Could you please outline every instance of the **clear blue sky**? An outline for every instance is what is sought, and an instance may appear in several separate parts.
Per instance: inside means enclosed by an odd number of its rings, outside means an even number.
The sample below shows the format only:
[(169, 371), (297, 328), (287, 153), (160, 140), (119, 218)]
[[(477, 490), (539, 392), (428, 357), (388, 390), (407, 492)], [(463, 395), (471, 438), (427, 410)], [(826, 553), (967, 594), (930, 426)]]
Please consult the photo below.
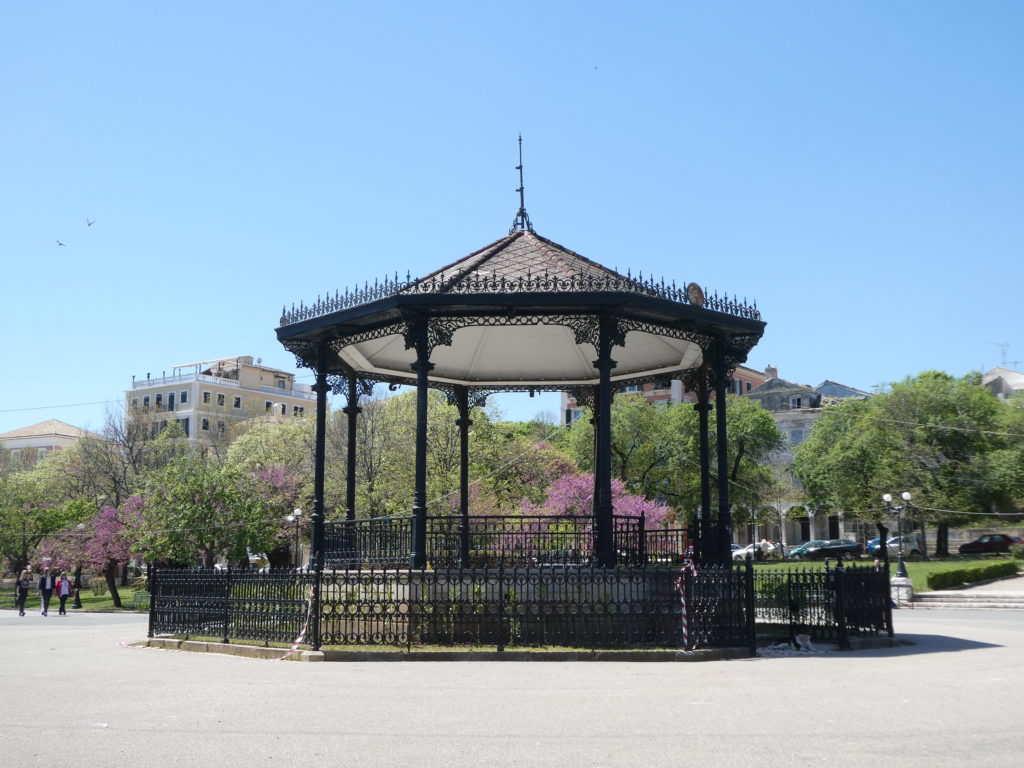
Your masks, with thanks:
[[(957, 375), (1000, 364), (1002, 342), (1009, 360), (1024, 360), (1024, 2), (917, 2), (409, 3), (321, 2), (5, 3), (0, 22), (0, 195), (3, 327), (0, 432), (52, 417), (98, 429), (105, 406), (56, 407), (119, 400), (133, 377), (199, 359), (250, 354), (281, 368), (295, 366), (273, 335), (282, 305), (393, 272), (423, 274), (506, 234), (517, 208), (516, 135), (524, 134), (527, 206), (537, 232), (600, 262), (756, 299), (769, 326), (748, 364), (778, 366), (782, 377), (811, 385), (829, 378), (864, 389), (936, 367)], [(507, 415), (520, 419), (557, 407), (557, 397), (504, 400)]]

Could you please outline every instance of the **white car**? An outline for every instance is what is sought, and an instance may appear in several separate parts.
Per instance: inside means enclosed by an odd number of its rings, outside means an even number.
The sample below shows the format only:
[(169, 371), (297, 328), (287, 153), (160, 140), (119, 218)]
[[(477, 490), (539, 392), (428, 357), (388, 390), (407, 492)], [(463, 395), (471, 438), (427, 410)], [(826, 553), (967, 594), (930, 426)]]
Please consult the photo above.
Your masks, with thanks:
[(777, 556), (781, 554), (781, 546), (771, 542), (765, 542), (764, 548), (760, 542), (756, 542), (732, 551), (732, 558), (735, 560), (742, 560), (749, 556), (756, 560), (759, 552), (766, 558)]

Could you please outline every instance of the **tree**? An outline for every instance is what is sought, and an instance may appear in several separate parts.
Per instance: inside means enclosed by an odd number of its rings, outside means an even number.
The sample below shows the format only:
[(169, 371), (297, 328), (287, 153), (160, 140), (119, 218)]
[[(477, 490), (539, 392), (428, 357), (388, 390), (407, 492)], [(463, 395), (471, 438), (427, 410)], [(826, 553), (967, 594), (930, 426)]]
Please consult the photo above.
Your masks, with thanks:
[(929, 371), (892, 385), (891, 389), (864, 401), (840, 403), (825, 410), (808, 439), (794, 451), (794, 471), (812, 502), (831, 504), (866, 519), (882, 521), (888, 513), (881, 501), (882, 494), (909, 491), (913, 497), (913, 511), (923, 531), (926, 522), (938, 524), (937, 554), (948, 553), (948, 527), (971, 518), (961, 513), (994, 514), (1014, 508), (1024, 488), (1024, 473), (1020, 470), (1024, 437), (1013, 403), (1000, 403), (973, 372), (959, 379), (938, 371)]
[[(632, 492), (650, 498), (663, 498), (682, 515), (693, 515), (700, 507), (699, 420), (691, 402), (659, 407), (634, 396), (619, 396), (613, 403), (611, 437), (614, 475)], [(723, 470), (728, 473), (731, 504), (736, 509), (738, 522), (764, 512), (765, 500), (772, 497), (772, 473), (767, 459), (782, 445), (783, 439), (771, 415), (755, 401), (729, 395), (727, 402), (728, 464)], [(565, 442), (570, 453), (584, 470), (592, 468), (593, 446), (593, 427), (586, 418), (575, 421)], [(715, 416), (713, 410), (709, 418), (710, 455), (712, 476), (718, 475)], [(712, 504), (717, 496), (717, 482), (712, 482)]]
[[(593, 513), (594, 475), (587, 473), (573, 473), (563, 475), (554, 480), (546, 489), (544, 500), (537, 505), (525, 499), (521, 508), (524, 514), (590, 518)], [(671, 511), (668, 506), (628, 492), (624, 483), (618, 479), (612, 479), (613, 513), (621, 515), (643, 517), (647, 528), (654, 529), (662, 526), (669, 518)]]
[(18, 571), (33, 563), (33, 551), (47, 537), (82, 520), (96, 507), (86, 499), (69, 498), (62, 484), (65, 479), (55, 468), (60, 465), (60, 452), (52, 452), (28, 469), (0, 477), (0, 557), (7, 560), (13, 570)]
[(220, 556), (233, 561), (247, 560), (248, 551), (268, 551), (274, 547), (276, 535), (282, 530), (282, 517), (279, 502), (275, 501), (275, 489), (263, 478), (237, 469), (227, 464), (219, 465), (202, 456), (192, 454), (176, 458), (165, 467), (148, 473), (137, 518), (134, 548), (148, 559), (162, 559), (186, 563), (193, 562), (198, 558), (208, 567), (212, 567)]

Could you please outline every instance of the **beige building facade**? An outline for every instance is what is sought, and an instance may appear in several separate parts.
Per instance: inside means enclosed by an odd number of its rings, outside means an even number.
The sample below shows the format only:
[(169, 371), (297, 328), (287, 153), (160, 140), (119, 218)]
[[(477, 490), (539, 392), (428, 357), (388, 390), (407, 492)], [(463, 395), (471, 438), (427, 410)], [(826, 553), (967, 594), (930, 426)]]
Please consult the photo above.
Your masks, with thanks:
[(48, 453), (69, 446), (82, 437), (97, 436), (85, 430), (55, 419), (50, 419), (39, 423), (0, 434), (0, 446), (8, 451), (11, 462), (32, 463), (41, 459)]
[(315, 410), (315, 395), (310, 386), (296, 382), (293, 373), (262, 365), (250, 355), (197, 362), (174, 367), (170, 376), (133, 378), (132, 388), (126, 392), (126, 405), (130, 413), (148, 423), (152, 438), (171, 423), (178, 423), (192, 444), (209, 444), (229, 439), (236, 425), (253, 418), (280, 420), (301, 417)]

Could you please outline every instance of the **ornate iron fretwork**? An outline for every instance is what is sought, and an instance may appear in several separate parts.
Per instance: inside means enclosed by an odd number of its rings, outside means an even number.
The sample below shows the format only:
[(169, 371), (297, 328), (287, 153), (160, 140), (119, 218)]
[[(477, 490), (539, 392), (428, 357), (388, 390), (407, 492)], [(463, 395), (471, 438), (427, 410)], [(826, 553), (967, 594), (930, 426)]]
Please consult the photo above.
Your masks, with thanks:
[(422, 324), (426, 324), (426, 339), (427, 347), (425, 351), (427, 358), (436, 346), (450, 346), (455, 332), (460, 327), (456, 318), (429, 317), (420, 313), (403, 312), (404, 327), (402, 329), (406, 349), (416, 348), (420, 331)]
[(578, 406), (593, 408), (595, 400), (595, 387), (578, 387), (570, 389), (569, 394), (575, 401)]
[(283, 342), (283, 346), (295, 356), (296, 362), (296, 366), (302, 368), (307, 368), (315, 370), (319, 344), (315, 342), (299, 340), (289, 340)]
[[(328, 376), (328, 383), (331, 388), (332, 394), (346, 396), (346, 405), (354, 405), (354, 403), (348, 402), (349, 396), (349, 386), (348, 375), (343, 374)], [(356, 395), (357, 401), (372, 395), (375, 386), (378, 382), (377, 380), (359, 376), (356, 381), (357, 390)]]
[[(497, 392), (490, 389), (473, 389), (467, 387), (468, 393), (468, 404), (471, 409), (474, 408), (484, 407), (488, 398)], [(460, 387), (452, 385), (441, 385), (433, 387), (445, 393), (447, 404), (451, 406), (457, 406), (458, 402), (458, 391)]]
[[(152, 595), (149, 634), (287, 643), (301, 636), (311, 609), (319, 618), (317, 635), (305, 638), (305, 644), (364, 646), (416, 643), (451, 645), (606, 647), (749, 647), (753, 654), (755, 633), (775, 634), (780, 639), (807, 630), (816, 639), (847, 645), (849, 636), (892, 635), (888, 572), (885, 568), (839, 566), (819, 572), (708, 566), (679, 568), (680, 560), (662, 555), (662, 547), (649, 541), (646, 567), (593, 568), (574, 554), (572, 534), (552, 540), (551, 559), (513, 566), (481, 556), (482, 567), (413, 569), (403, 568), (409, 520), (335, 522), (327, 538), (337, 566), (318, 574), (285, 570), (266, 573), (154, 567), (149, 584)], [(438, 519), (438, 537), (457, 537), (458, 520), (450, 519), (446, 531)], [(666, 553), (678, 553), (678, 542), (670, 541)], [(311, 605), (311, 591), (320, 596)]]
[[(657, 280), (651, 277), (610, 274), (575, 275), (570, 277), (552, 275), (546, 272), (510, 277), (493, 274), (456, 275), (440, 272), (424, 279), (399, 279), (397, 274), (353, 290), (318, 297), (311, 305), (300, 304), (289, 309), (283, 307), (280, 323), (282, 327), (370, 303), (381, 299), (403, 295), (428, 294), (490, 294), (619, 292), (659, 298), (686, 305), (692, 305), (685, 286), (677, 286), (675, 281)], [(734, 296), (710, 294), (705, 290), (703, 309), (749, 319), (760, 320), (761, 316), (756, 304)]]

